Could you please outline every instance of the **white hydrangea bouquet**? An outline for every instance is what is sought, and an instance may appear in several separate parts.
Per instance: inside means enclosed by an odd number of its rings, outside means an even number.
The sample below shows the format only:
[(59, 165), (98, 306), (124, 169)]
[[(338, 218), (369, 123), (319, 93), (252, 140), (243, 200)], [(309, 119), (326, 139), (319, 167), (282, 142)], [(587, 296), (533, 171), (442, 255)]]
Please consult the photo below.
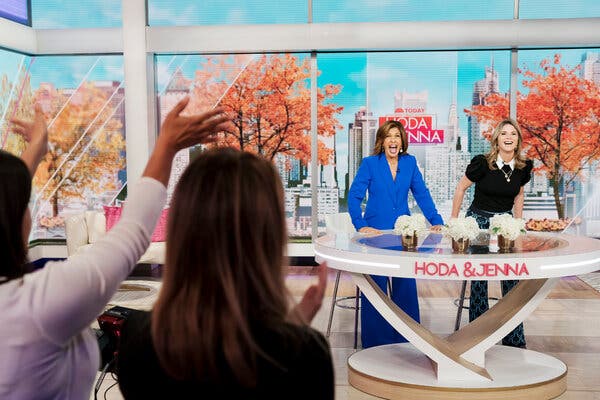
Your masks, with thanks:
[(526, 233), (525, 224), (525, 220), (520, 218), (515, 218), (509, 214), (502, 214), (498, 215), (494, 215), (490, 220), (490, 233), (497, 235), (502, 236), (507, 239), (512, 241), (517, 239), (519, 235)]
[(425, 217), (421, 214), (416, 214), (412, 215), (403, 215), (398, 217), (395, 223), (394, 228), (394, 233), (403, 236), (411, 236), (418, 235), (422, 231), (426, 231), (426, 221)]
[(469, 216), (464, 218), (454, 218), (450, 219), (448, 223), (443, 227), (442, 231), (445, 235), (450, 237), (455, 240), (463, 240), (467, 239), (469, 240), (473, 240), (477, 237), (480, 232), (479, 227), (475, 218)]

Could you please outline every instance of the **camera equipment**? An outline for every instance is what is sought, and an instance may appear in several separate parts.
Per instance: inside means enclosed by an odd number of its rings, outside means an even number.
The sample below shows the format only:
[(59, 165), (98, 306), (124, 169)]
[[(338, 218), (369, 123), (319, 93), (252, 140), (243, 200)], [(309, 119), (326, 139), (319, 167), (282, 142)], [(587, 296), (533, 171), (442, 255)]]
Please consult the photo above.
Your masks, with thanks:
[(97, 318), (100, 329), (95, 331), (97, 336), (102, 358), (101, 363), (101, 369), (105, 368), (107, 364), (111, 364), (108, 370), (109, 372), (113, 372), (114, 364), (112, 361), (116, 359), (122, 328), (128, 317), (134, 310), (129, 308), (118, 306), (116, 306), (109, 309)]

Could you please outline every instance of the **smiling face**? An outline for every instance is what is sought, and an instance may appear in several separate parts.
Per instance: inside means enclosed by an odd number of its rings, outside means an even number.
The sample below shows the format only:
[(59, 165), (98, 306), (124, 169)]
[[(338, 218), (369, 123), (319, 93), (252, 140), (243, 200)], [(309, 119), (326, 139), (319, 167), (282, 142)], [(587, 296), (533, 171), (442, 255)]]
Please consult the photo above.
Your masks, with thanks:
[[(388, 159), (391, 157), (396, 159), (399, 155), (407, 152), (408, 144), (407, 135), (401, 123), (393, 120), (387, 120), (377, 129), (376, 138), (372, 154), (375, 155), (379, 155), (384, 154)], [(388, 153), (389, 144), (392, 144), (391, 152)]]
[(518, 133), (514, 126), (506, 122), (502, 127), (497, 138), (498, 149), (500, 153), (514, 153), (518, 147), (519, 142), (519, 138)]
[(402, 137), (399, 129), (393, 126), (388, 132), (383, 142), (383, 146), (386, 158), (390, 159), (397, 158), (402, 150)]

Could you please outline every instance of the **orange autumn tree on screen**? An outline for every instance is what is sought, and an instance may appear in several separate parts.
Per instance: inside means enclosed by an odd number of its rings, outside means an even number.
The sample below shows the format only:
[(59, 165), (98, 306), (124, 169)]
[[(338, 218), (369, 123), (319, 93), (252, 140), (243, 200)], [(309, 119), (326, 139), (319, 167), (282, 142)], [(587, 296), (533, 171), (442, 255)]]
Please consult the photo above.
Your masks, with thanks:
[(50, 202), (52, 217), (58, 215), (59, 202), (67, 202), (71, 199), (84, 199), (87, 193), (102, 193), (109, 190), (116, 190), (115, 177), (119, 170), (124, 168), (125, 160), (123, 152), (125, 147), (121, 121), (115, 117), (114, 112), (119, 100), (110, 97), (110, 93), (97, 87), (92, 83), (83, 83), (68, 101), (57, 91), (36, 92), (36, 96), (46, 98), (44, 110), (49, 121), (54, 120), (49, 129), (49, 149), (37, 170), (33, 181), (40, 197), (34, 205), (34, 214), (43, 202)]
[[(517, 120), (522, 130), (525, 150), (528, 158), (541, 161), (541, 165), (534, 170), (539, 173), (545, 174), (551, 182), (558, 218), (565, 218), (564, 204), (561, 200), (561, 191), (578, 178), (583, 178), (582, 173), (593, 161), (600, 159), (600, 88), (592, 82), (578, 76), (579, 67), (571, 68), (561, 65), (560, 55), (556, 54), (552, 60), (545, 59), (540, 62), (541, 72), (535, 72), (525, 68), (519, 72), (524, 76), (523, 86), (528, 89), (528, 93), (517, 92)], [(496, 124), (509, 115), (509, 99), (503, 95), (494, 93), (487, 96), (483, 105), (474, 106), (471, 110), (464, 111), (488, 127), (488, 135)]]
[[(233, 115), (233, 125), (220, 135), (217, 146), (232, 146), (243, 150), (257, 153), (271, 161), (278, 154), (285, 154), (298, 159), (305, 165), (309, 163), (311, 155), (311, 103), (309, 82), (310, 74), (309, 59), (301, 60), (290, 54), (279, 55), (208, 57), (196, 72), (190, 104), (187, 110), (194, 112), (210, 108), (217, 104), (222, 106)], [(342, 129), (336, 117), (343, 109), (331, 101), (340, 91), (340, 85), (327, 85), (318, 89), (317, 98), (318, 105), (317, 128), (320, 137), (333, 137), (337, 129)], [(318, 145), (318, 160), (323, 166), (333, 162), (333, 150), (319, 138)]]

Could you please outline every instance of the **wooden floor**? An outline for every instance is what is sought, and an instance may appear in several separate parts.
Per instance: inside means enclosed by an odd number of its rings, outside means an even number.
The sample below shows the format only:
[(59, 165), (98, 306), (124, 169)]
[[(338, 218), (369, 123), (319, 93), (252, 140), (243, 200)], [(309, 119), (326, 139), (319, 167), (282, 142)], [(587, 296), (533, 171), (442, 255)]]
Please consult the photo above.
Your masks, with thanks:
[[(576, 277), (563, 278), (550, 294), (524, 323), (528, 348), (549, 354), (562, 360), (568, 367), (568, 391), (556, 399), (563, 400), (600, 400), (600, 292)], [(460, 292), (460, 281), (435, 281), (417, 280), (420, 301), (421, 323), (433, 332), (440, 335), (450, 334), (454, 329), (457, 307), (453, 304)], [(347, 357), (354, 352), (353, 345), (354, 311), (347, 309), (335, 307), (330, 340), (336, 375), (336, 400), (359, 400), (376, 398), (361, 392), (348, 385), (346, 361)], [(287, 284), (293, 295), (298, 296), (316, 279), (312, 267), (292, 267), (289, 271)], [(326, 331), (335, 276), (335, 272), (331, 270), (323, 306), (312, 324), (317, 330)], [(352, 296), (356, 288), (349, 277), (342, 273), (338, 292), (338, 296)], [(489, 290), (490, 297), (500, 297), (499, 283), (491, 282)], [(116, 386), (107, 392), (106, 399), (123, 399)], [(114, 381), (108, 377), (98, 394), (98, 398), (103, 398), (104, 392)], [(466, 309), (462, 320), (465, 324), (468, 318)]]

